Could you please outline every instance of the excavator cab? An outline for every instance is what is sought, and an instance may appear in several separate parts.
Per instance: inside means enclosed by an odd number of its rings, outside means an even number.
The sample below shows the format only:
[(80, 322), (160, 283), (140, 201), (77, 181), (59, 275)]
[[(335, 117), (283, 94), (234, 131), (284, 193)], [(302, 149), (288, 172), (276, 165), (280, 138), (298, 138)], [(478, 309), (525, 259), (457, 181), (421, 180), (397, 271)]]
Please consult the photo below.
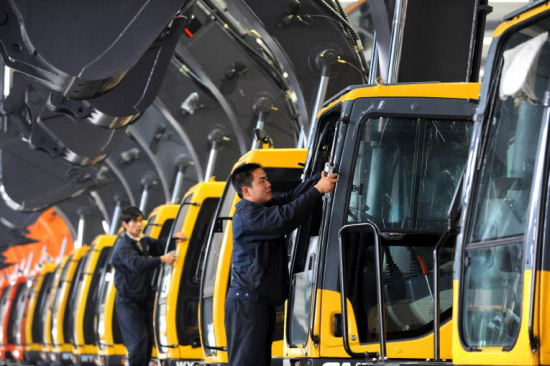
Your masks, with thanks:
[[(26, 299), (28, 275), (23, 269), (13, 274), (10, 280), (10, 286), (6, 288), (2, 296), (2, 300), (0, 310), (0, 358), (7, 360), (16, 360), (12, 352), (17, 351), (17, 345), (16, 338), (18, 330), (17, 325), (18, 311), (21, 307), (21, 302)], [(19, 358), (19, 353), (16, 357)]]
[[(332, 362), (336, 365), (349, 363), (349, 357), (360, 360), (411, 359), (415, 360), (438, 359), (434, 351), (434, 328), (441, 332), (443, 358), (450, 359), (453, 245), (449, 244), (440, 249), (438, 266), (434, 265), (433, 252), (447, 227), (447, 212), (459, 183), (465, 165), (471, 137), (479, 87), (477, 83), (422, 83), (418, 84), (374, 85), (351, 87), (334, 97), (319, 114), (316, 128), (313, 133), (306, 170), (306, 177), (323, 168), (329, 173), (339, 172), (339, 180), (334, 191), (326, 195), (307, 223), (298, 228), (291, 256), (291, 291), (287, 306), (284, 356), (291, 365), (302, 365), (308, 362)], [(434, 303), (438, 298), (442, 327), (434, 327)], [(438, 287), (434, 284), (435, 272), (438, 276)]]
[(119, 365), (123, 365), (127, 364), (127, 352), (123, 342), (122, 336), (115, 310), (115, 301), (116, 289), (114, 286), (114, 268), (108, 259), (100, 286), (99, 293), (99, 303), (97, 313), (97, 318), (98, 356), (98, 364), (106, 366)]
[(41, 310), (42, 334), (42, 345), (40, 355), (41, 361), (47, 362), (49, 363), (51, 359), (52, 345), (52, 327), (51, 329), (52, 321), (52, 309), (54, 302), (55, 296), (61, 280), (62, 274), (69, 260), (69, 256), (67, 255), (59, 260), (57, 267), (54, 272), (54, 276), (51, 284), (48, 290), (47, 300), (44, 306)]
[[(232, 217), (235, 210), (235, 204), (240, 200), (229, 181), (226, 185), (215, 214), (209, 233), (201, 280), (200, 301), (199, 324), (205, 364), (227, 364), (227, 344), (224, 323), (224, 308), (227, 291), (229, 287), (232, 250), (233, 246), (232, 235)], [(258, 149), (247, 152), (233, 167), (246, 163), (259, 162), (268, 176), (274, 193), (281, 192), (287, 192), (298, 184), (303, 170), (301, 164), (306, 160), (306, 149)], [(280, 307), (277, 311), (277, 319), (274, 343), (272, 349), (273, 357), (280, 362), (282, 355), (282, 350), (284, 309)]]
[[(109, 255), (103, 266), (97, 292), (97, 300), (94, 324), (98, 324), (95, 329), (98, 342), (98, 355), (96, 364), (101, 366), (126, 365), (128, 364), (126, 348), (123, 343), (122, 335), (120, 330), (116, 313), (115, 304), (116, 289), (114, 286), (114, 269), (111, 263), (111, 258), (114, 251), (110, 251)], [(144, 222), (143, 235), (157, 239), (168, 240), (172, 226), (180, 205), (169, 204), (156, 206)], [(158, 274), (152, 279), (152, 283), (156, 286)], [(157, 350), (153, 349), (153, 356), (156, 357)]]
[(550, 3), (546, 1), (531, 4), (506, 17), (505, 22), (496, 28), (487, 63), (478, 112), (463, 196), (462, 230), (456, 253), (455, 277), (453, 357), (453, 363), (479, 365), (523, 364), (540, 365), (550, 363), (548, 351), (550, 344), (546, 335), (550, 318), (546, 309), (550, 294), (548, 286), (550, 263), (548, 256), (547, 230), (549, 202), (548, 187), (548, 142), (550, 83), (550, 46), (548, 35), (550, 28)]
[(207, 182), (198, 183), (185, 194), (172, 226), (169, 238), (173, 237), (173, 233), (181, 231), (185, 234), (186, 239), (180, 241), (170, 240), (166, 246), (166, 252), (174, 252), (177, 258), (173, 266), (162, 265), (160, 272), (157, 296), (155, 302), (154, 326), (156, 347), (158, 351), (158, 359), (162, 365), (177, 365), (182, 362), (187, 362), (193, 364), (200, 362), (203, 357), (198, 326), (199, 290), (202, 263), (200, 259), (204, 254), (208, 230), (224, 187), (225, 183), (212, 180)]
[(56, 364), (65, 365), (71, 364), (72, 349), (74, 324), (71, 322), (74, 303), (69, 299), (74, 298), (78, 283), (76, 275), (82, 272), (82, 268), (86, 261), (86, 257), (89, 253), (90, 247), (86, 245), (76, 249), (69, 255), (69, 259), (64, 268), (53, 299), (51, 321), (52, 352), (50, 354), (50, 360)]
[(83, 267), (83, 271), (79, 274), (74, 308), (72, 312), (74, 326), (72, 330), (74, 334), (72, 348), (72, 363), (76, 365), (94, 365), (98, 363), (98, 341), (97, 337), (95, 315), (98, 302), (98, 290), (100, 283), (101, 275), (110, 252), (116, 239), (115, 235), (102, 234), (97, 236), (92, 243), (90, 251)]
[(27, 306), (34, 287), (36, 283), (35, 280), (39, 274), (39, 268), (30, 271), (27, 278), (27, 281), (21, 285), (23, 288), (21, 294), (17, 300), (14, 310), (14, 320), (10, 331), (12, 332), (14, 340), (14, 346), (11, 355), (14, 361), (22, 361), (24, 358), (24, 353), (26, 344), (25, 329), (27, 318)]
[(51, 286), (56, 268), (56, 264), (47, 262), (42, 264), (43, 265), (34, 279), (30, 297), (26, 308), (25, 337), (25, 345), (23, 355), (26, 362), (36, 363), (40, 359), (40, 355), (42, 335), (42, 328), (43, 324), (41, 320), (42, 309), (45, 307), (48, 299), (49, 290)]
[[(176, 216), (179, 209), (179, 205), (169, 204), (164, 204), (156, 207), (149, 215), (143, 229), (144, 236), (149, 236), (155, 239), (160, 239), (166, 248), (166, 244), (170, 239), (171, 230)], [(160, 269), (156, 268), (154, 272), (151, 281), (151, 285), (155, 294), (158, 292), (158, 284), (160, 272)], [(153, 345), (152, 354), (152, 359), (154, 360), (158, 359), (158, 350), (154, 342), (154, 339), (150, 339)]]

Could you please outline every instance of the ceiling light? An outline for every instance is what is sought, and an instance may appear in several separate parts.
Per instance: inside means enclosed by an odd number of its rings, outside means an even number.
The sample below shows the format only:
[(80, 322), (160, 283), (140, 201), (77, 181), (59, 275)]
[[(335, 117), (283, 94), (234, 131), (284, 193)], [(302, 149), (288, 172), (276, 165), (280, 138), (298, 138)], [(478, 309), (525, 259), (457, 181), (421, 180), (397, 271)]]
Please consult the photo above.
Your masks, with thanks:
[(522, 4), (527, 3), (530, 1), (528, 0), (489, 0), (489, 3), (515, 3)]

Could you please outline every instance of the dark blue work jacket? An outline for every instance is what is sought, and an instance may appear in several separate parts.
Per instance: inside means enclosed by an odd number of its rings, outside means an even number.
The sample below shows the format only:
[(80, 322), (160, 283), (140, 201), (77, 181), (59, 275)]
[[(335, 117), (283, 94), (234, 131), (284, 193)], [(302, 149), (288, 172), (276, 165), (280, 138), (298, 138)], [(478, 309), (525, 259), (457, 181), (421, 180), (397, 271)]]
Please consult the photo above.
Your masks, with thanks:
[(289, 281), (287, 257), (287, 247), (285, 237), (300, 225), (311, 214), (314, 207), (322, 195), (313, 186), (320, 179), (318, 174), (299, 185), (291, 192), (274, 197), (268, 202), (264, 204), (251, 202), (243, 199), (236, 206), (236, 210), (232, 220), (233, 232), (233, 248), (231, 272), (231, 286), (227, 296), (231, 298), (239, 298), (262, 302), (272, 305), (280, 305), (285, 301), (288, 295), (288, 285)]
[(154, 268), (159, 267), (161, 263), (160, 256), (163, 255), (165, 242), (164, 240), (159, 240), (148, 237), (143, 237), (140, 241), (143, 251), (139, 247), (135, 240), (131, 239), (125, 232), (120, 234), (115, 243), (111, 263), (115, 269), (114, 278), (114, 283), (117, 290), (117, 295), (138, 301), (149, 300), (153, 297), (151, 283)]

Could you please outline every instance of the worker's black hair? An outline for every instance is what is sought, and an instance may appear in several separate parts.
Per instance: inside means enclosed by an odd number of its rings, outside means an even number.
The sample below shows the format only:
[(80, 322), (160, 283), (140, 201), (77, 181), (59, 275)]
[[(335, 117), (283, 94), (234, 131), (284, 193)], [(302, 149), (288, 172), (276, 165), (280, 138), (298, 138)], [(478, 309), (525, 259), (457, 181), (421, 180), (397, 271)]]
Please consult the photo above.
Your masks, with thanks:
[(244, 186), (251, 187), (253, 179), (253, 172), (258, 169), (263, 167), (259, 164), (255, 163), (248, 163), (238, 166), (233, 172), (231, 178), (231, 183), (236, 192), (241, 199), (242, 197), (242, 189)]
[(133, 206), (125, 208), (124, 208), (121, 213), (121, 221), (127, 223), (133, 220), (137, 220), (140, 217), (144, 218), (144, 215), (142, 211), (137, 207)]

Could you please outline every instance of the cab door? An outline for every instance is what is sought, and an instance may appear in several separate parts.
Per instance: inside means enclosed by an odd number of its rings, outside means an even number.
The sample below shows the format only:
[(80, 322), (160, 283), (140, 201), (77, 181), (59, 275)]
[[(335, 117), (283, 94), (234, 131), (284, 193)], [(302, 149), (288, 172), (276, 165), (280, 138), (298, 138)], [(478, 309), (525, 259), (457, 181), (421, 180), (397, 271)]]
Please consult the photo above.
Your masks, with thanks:
[[(463, 201), (467, 203), (463, 218), (464, 226), (457, 262), (456, 327), (453, 342), (453, 361), (462, 364), (500, 365), (505, 364), (549, 364), (548, 314), (549, 290), (548, 272), (549, 266), (547, 219), (548, 215), (548, 97), (550, 89), (550, 44), (547, 39), (550, 23), (546, 4), (515, 20), (528, 19), (524, 24), (515, 25), (502, 35), (500, 41), (493, 43), (493, 64), (489, 66), (491, 78), (487, 84), (483, 113), (480, 117), (480, 129), (474, 140), (480, 141), (472, 152), (474, 157), (467, 176), (467, 190)], [(505, 59), (519, 53), (523, 46), (539, 37), (545, 37), (531, 64), (523, 58), (520, 64), (527, 70), (528, 90), (515, 85), (521, 92), (508, 95), (509, 81), (517, 78), (519, 70), (513, 71), (512, 79), (506, 76)]]

